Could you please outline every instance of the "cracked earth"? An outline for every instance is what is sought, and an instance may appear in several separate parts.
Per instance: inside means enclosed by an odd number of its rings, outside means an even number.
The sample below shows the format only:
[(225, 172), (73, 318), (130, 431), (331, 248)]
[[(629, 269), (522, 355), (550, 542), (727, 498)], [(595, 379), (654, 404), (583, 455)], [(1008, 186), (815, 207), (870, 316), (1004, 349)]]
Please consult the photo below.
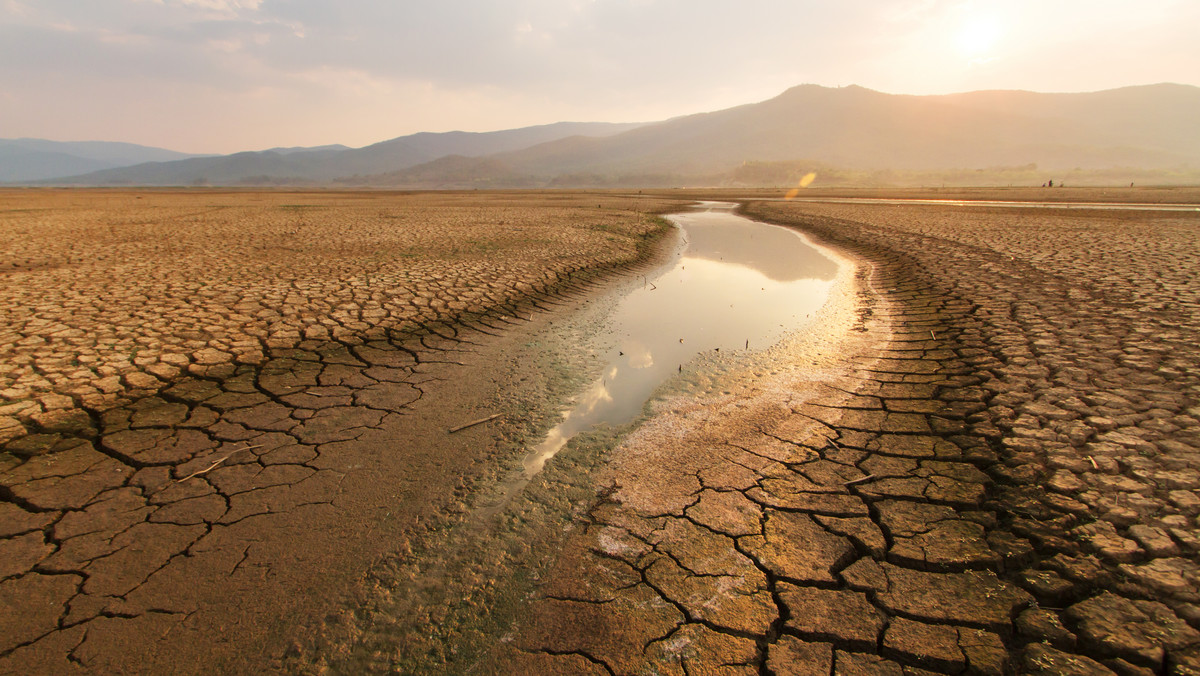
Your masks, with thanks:
[(651, 418), (611, 454), (597, 493), (514, 626), (477, 666), (488, 673), (702, 674), (1200, 674), (1200, 392), (1196, 371), (1200, 309), (1195, 214), (989, 210), (925, 206), (854, 206), (759, 202), (744, 207), (747, 216), (797, 227), (857, 261), (856, 298), (846, 304), (856, 315), (839, 331), (835, 315), (822, 318), (828, 334), (780, 349), (731, 387), (702, 396), (663, 399)]
[[(61, 220), (8, 196), (4, 219), (15, 252), (6, 287), (5, 395), (0, 596), (6, 610), (0, 671), (404, 671), (404, 645), (434, 642), (452, 672), (566, 674), (1200, 674), (1200, 393), (1196, 370), (1200, 308), (1195, 214), (757, 202), (743, 208), (752, 217), (801, 228), (850, 263), (816, 330), (734, 364), (704, 387), (656, 400), (646, 421), (590, 465), (569, 449), (548, 466), (547, 475), (586, 474), (584, 494), (534, 481), (531, 503), (561, 497), (568, 519), (529, 524), (556, 535), (549, 548), (483, 552), (508, 567), (504, 575), (463, 575), (454, 583), (472, 617), (495, 610), (479, 590), (506, 589), (521, 596), (486, 642), (453, 626), (464, 619), (442, 610), (428, 615), (422, 636), (386, 613), (350, 612), (347, 644), (370, 647), (370, 660), (354, 662), (347, 647), (292, 644), (306, 612), (328, 625), (367, 563), (387, 560), (416, 524), (474, 490), (499, 434), (482, 425), (446, 442), (446, 428), (493, 412), (497, 391), (471, 385), (492, 361), (517, 353), (503, 338), (564, 292), (586, 294), (585, 270), (629, 264), (654, 226), (623, 198), (575, 195), (508, 229), (522, 197), (415, 197), (403, 206), (363, 197), (280, 196), (261, 212), (233, 211), (215, 221), (194, 203), (170, 212), (132, 214), (109, 232), (110, 213), (90, 202)], [(400, 241), (337, 249), (358, 223), (370, 234), (376, 217), (427, 208), (404, 223), (433, 223), (421, 257)], [(447, 265), (479, 272), (505, 292), (456, 309), (449, 302), (477, 290), (476, 281), (447, 281), (426, 304), (405, 271), (432, 279)], [(411, 568), (373, 568), (370, 607), (388, 609), (419, 590)], [(250, 213), (271, 213), (280, 224), (279, 241), (302, 250), (283, 265), (237, 230)], [(143, 260), (114, 254), (174, 237), (197, 237), (188, 254), (158, 250), (183, 270), (174, 286)], [(293, 205), (307, 200), (325, 209), (299, 230)], [(239, 259), (258, 281), (225, 279)], [(202, 279), (245, 296), (205, 295)], [(529, 504), (514, 504), (505, 518), (529, 516)], [(34, 246), (35, 224), (54, 235)], [(201, 217), (186, 233), (168, 225)], [(268, 298), (254, 313), (235, 305)], [(487, 268), (493, 255), (513, 267)]]
[(275, 666), (305, 615), (324, 611), (364, 569), (416, 524), (466, 490), (497, 446), (478, 429), (449, 440), (446, 429), (475, 415), (493, 393), (464, 376), (486, 374), (505, 333), (558, 305), (556, 298), (587, 289), (589, 276), (640, 261), (662, 223), (645, 214), (663, 210), (666, 202), (587, 195), (519, 196), (83, 191), (13, 191), (0, 194), (5, 269), (0, 294), (0, 443), (0, 673), (258, 672)]

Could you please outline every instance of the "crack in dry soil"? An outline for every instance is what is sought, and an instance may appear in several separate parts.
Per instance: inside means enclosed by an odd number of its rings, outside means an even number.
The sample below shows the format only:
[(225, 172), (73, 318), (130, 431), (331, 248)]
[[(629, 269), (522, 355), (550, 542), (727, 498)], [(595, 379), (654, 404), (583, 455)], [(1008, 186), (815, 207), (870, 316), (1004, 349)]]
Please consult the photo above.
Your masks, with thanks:
[[(27, 254), (66, 257), (60, 266), (27, 265), (8, 273), (9, 291), (37, 292), (34, 301), (5, 303), (5, 330), (20, 334), (3, 346), (0, 479), (0, 604), (7, 608), (0, 645), (0, 672), (264, 670), (274, 668), (300, 622), (287, 613), (331, 606), (344, 587), (344, 560), (379, 546), (349, 540), (364, 529), (401, 540), (427, 509), (466, 493), (496, 448), (468, 434), (450, 445), (435, 439), (408, 412), (436, 405), (440, 419), (455, 415), (452, 384), (502, 334), (564, 298), (589, 294), (595, 277), (631, 265), (648, 255), (645, 239), (663, 227), (637, 211), (600, 211), (613, 198), (586, 196), (604, 232), (590, 230), (584, 206), (502, 199), (516, 209), (477, 210), (461, 224), (463, 201), (411, 197), (392, 204), (387, 196), (316, 196), (340, 203), (319, 208), (324, 220), (292, 232), (278, 206), (247, 207), (245, 195), (161, 193), (126, 211), (96, 206), (89, 198), (129, 199), (130, 193), (16, 193), (3, 199), (47, 199), (53, 204), (35, 228), (21, 214), (3, 225), (25, 239), (5, 239), (6, 248), (43, 242)], [(138, 257), (164, 248), (193, 255), (178, 267), (127, 278), (123, 287), (97, 287), (152, 264)], [(312, 257), (302, 260), (263, 254), (255, 242), (283, 235)], [(237, 202), (231, 210), (181, 213), (176, 202)], [(361, 510), (367, 492), (392, 507), (385, 524)], [(396, 232), (374, 210), (430, 219)], [(131, 334), (137, 358), (108, 359), (126, 338), (106, 342), (112, 332)], [(456, 233), (493, 242), (470, 255), (460, 251)], [(396, 255), (396, 245), (431, 246), (418, 261)], [(545, 244), (530, 248), (522, 234), (548, 233)], [(228, 270), (237, 283), (203, 290)], [(272, 609), (283, 619), (268, 627), (257, 614)], [(86, 238), (110, 222), (111, 237)], [(181, 218), (189, 228), (159, 237)]]
[[(564, 455), (504, 518), (541, 528), (532, 511), (562, 514), (553, 556), (511, 538), (489, 555), (530, 565), (505, 577), (468, 577), (448, 592), (535, 588), (529, 599), (512, 598), (505, 625), (460, 667), (491, 673), (831, 674), (1194, 673), (1200, 670), (1200, 537), (1200, 406), (1196, 368), (1199, 297), (1193, 215), (972, 210), (774, 203), (748, 207), (759, 218), (798, 226), (857, 260), (857, 297), (830, 311), (828, 334), (787, 344), (726, 372), (718, 388), (660, 400), (654, 416), (598, 460)], [(161, 633), (163, 617), (177, 618), (167, 631), (192, 632), (197, 612), (180, 593), (191, 571), (288, 573), (288, 563), (258, 552), (253, 533), (231, 533), (260, 515), (285, 511), (292, 521), (313, 518), (288, 493), (320, 476), (336, 483), (313, 487), (313, 507), (332, 504), (346, 470), (321, 459), (405, 419), (395, 412), (453, 386), (454, 355), (469, 359), (521, 307), (477, 320), (486, 330), (429, 323), (420, 343), (389, 341), (272, 354), (279, 369), (227, 362), (111, 416), (95, 414), (12, 441), (20, 482), (4, 481), (0, 600), (23, 618), (7, 634), (6, 665), (30, 665), (33, 655), (59, 655), (67, 666), (96, 665), (111, 657), (115, 638)], [(349, 621), (369, 659), (328, 662), (379, 670), (396, 669), (407, 625), (388, 627), (387, 603), (375, 601)], [(444, 661), (474, 633), (462, 632), (444, 608), (427, 618)], [(406, 594), (401, 580), (422, 564), (419, 552), (374, 573), (380, 595)], [(485, 594), (455, 601), (455, 612), (478, 613), (500, 605)], [(548, 485), (555, 474), (587, 480), (562, 496)], [(320, 667), (295, 650), (289, 668)], [(225, 456), (212, 470), (179, 482)], [(38, 399), (44, 411), (63, 402)]]
[[(541, 590), (529, 601), (510, 643), (498, 644), (479, 666), (487, 672), (531, 669), (570, 672), (569, 664), (546, 665), (545, 653), (585, 654), (611, 673), (1122, 673), (1195, 673), (1200, 663), (1196, 530), (1198, 480), (1195, 369), (1196, 268), (1193, 215), (1073, 214), (1012, 215), (927, 208), (884, 209), (758, 204), (746, 210), (757, 217), (798, 226), (862, 260), (860, 325), (841, 344), (841, 356), (794, 380), (764, 378), (732, 396), (673, 402), (615, 451), (600, 481), (620, 487), (579, 526)], [(1105, 241), (1092, 255), (1080, 228)]]

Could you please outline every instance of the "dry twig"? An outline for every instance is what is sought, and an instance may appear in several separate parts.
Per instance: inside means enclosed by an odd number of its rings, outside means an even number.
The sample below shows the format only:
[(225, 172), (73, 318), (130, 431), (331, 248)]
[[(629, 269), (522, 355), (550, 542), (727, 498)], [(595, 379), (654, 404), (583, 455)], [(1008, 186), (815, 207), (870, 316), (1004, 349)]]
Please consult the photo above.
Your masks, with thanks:
[(842, 484), (845, 486), (850, 486), (859, 484), (867, 482), (872, 480), (876, 477), (873, 473), (859, 478), (847, 481)]
[(449, 428), (448, 433), (454, 433), (464, 429), (490, 421), (500, 417), (503, 414), (493, 414), (493, 415), (470, 422), (450, 429)]
[(205, 474), (213, 470), (230, 457), (238, 452), (251, 450), (262, 447), (262, 444), (238, 449), (220, 458), (214, 462), (207, 468), (197, 471), (185, 477), (176, 480), (176, 484), (201, 475)]

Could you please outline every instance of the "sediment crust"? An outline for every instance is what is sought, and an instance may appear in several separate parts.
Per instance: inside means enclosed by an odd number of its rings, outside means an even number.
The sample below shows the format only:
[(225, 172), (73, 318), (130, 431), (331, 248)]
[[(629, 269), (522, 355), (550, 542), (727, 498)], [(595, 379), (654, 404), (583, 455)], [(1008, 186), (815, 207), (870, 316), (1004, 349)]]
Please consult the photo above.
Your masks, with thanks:
[(482, 662), (483, 670), (576, 673), (1098, 674), (1195, 673), (1200, 669), (1200, 538), (1200, 413), (1197, 374), (1200, 297), (1194, 239), (1200, 215), (1069, 212), (753, 203), (746, 215), (799, 228), (858, 262), (856, 321), (827, 354), (786, 347), (771, 366), (752, 365), (729, 391), (698, 400), (670, 399), (613, 453), (601, 492), (512, 635)]
[(260, 673), (279, 669), (306, 627), (320, 626), (373, 561), (396, 550), (492, 472), (505, 445), (503, 419), (449, 436), (445, 430), (489, 413), (500, 389), (534, 386), (499, 379), (515, 336), (569, 301), (590, 295), (600, 279), (641, 265), (654, 254), (655, 213), (670, 202), (599, 195), (399, 195), (384, 193), (173, 191), (2, 191), (0, 227), (9, 237), (3, 310), (6, 330), (0, 379), (0, 607), (0, 673)]
[[(729, 372), (707, 396), (664, 398), (649, 421), (614, 450), (551, 570), (513, 628), (474, 668), (479, 673), (1147, 673), (1196, 673), (1200, 639), (1197, 517), (1200, 513), (1199, 297), (1195, 215), (759, 203), (746, 205), (747, 215), (800, 228), (850, 262), (815, 332), (800, 335)], [(430, 323), (417, 342), (307, 343), (254, 364), (236, 362), (159, 386), (161, 394), (118, 402), (114, 413), (74, 419), (22, 417), (4, 474), (0, 600), (9, 609), (0, 672), (53, 673), (115, 669), (190, 671), (293, 669), (297, 654), (285, 639), (311, 609), (331, 607), (346, 582), (337, 566), (378, 555), (382, 541), (408, 533), (428, 510), (420, 495), (460, 496), (499, 441), (485, 425), (450, 442), (433, 434), (482, 413), (496, 390), (466, 385), (504, 355), (521, 305), (465, 323)], [(390, 453), (400, 447), (424, 451), (406, 456), (421, 478), (397, 487)], [(283, 624), (261, 626), (254, 607), (292, 614)], [(592, 284), (568, 281), (558, 291), (586, 297)], [(415, 507), (405, 516), (375, 511), (394, 504)], [(356, 477), (357, 497), (346, 497), (346, 476)]]

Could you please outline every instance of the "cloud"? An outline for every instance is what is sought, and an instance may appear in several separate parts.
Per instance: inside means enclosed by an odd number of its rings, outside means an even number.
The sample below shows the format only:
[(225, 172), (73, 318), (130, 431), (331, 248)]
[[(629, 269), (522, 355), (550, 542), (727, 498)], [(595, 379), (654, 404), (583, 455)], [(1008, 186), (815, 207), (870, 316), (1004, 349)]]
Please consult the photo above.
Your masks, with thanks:
[[(391, 0), (37, 0), (0, 0), (0, 89), (18, 93), (27, 110), (105, 110), (121, 120), (145, 118), (153, 108), (146, 99), (167, 91), (183, 105), (207, 109), (214, 99), (237, 112), (241, 100), (258, 112), (269, 99), (281, 107), (274, 116), (289, 120), (305, 109), (378, 108), (386, 113), (331, 117), (323, 141), (339, 140), (337, 124), (354, 124), (353, 133), (385, 138), (430, 127), (483, 129), (570, 119), (649, 120), (765, 99), (796, 83), (859, 84), (896, 93), (929, 93), (986, 88), (1066, 90), (1169, 80), (1197, 83), (1200, 63), (1190, 28), (1200, 24), (1200, 4), (1190, 0), (1142, 0), (1134, 11), (1124, 0), (1082, 0), (986, 2), (979, 0), (850, 0), (834, 3), (805, 0), (754, 0), (738, 4), (715, 0), (445, 0), (430, 2)], [(954, 39), (972, 14), (988, 9), (1007, 27), (984, 53), (964, 54)], [(46, 123), (9, 105), (0, 118), (29, 120), (22, 133), (58, 137)], [(100, 109), (85, 96), (105, 97), (104, 90), (125, 93)], [(272, 138), (270, 145), (305, 145), (306, 138)], [(287, 125), (265, 124), (258, 135), (282, 134)], [(294, 126), (295, 133), (316, 128), (317, 120)]]
[(181, 5), (235, 13), (241, 10), (257, 10), (262, 4), (262, 0), (178, 0)]

